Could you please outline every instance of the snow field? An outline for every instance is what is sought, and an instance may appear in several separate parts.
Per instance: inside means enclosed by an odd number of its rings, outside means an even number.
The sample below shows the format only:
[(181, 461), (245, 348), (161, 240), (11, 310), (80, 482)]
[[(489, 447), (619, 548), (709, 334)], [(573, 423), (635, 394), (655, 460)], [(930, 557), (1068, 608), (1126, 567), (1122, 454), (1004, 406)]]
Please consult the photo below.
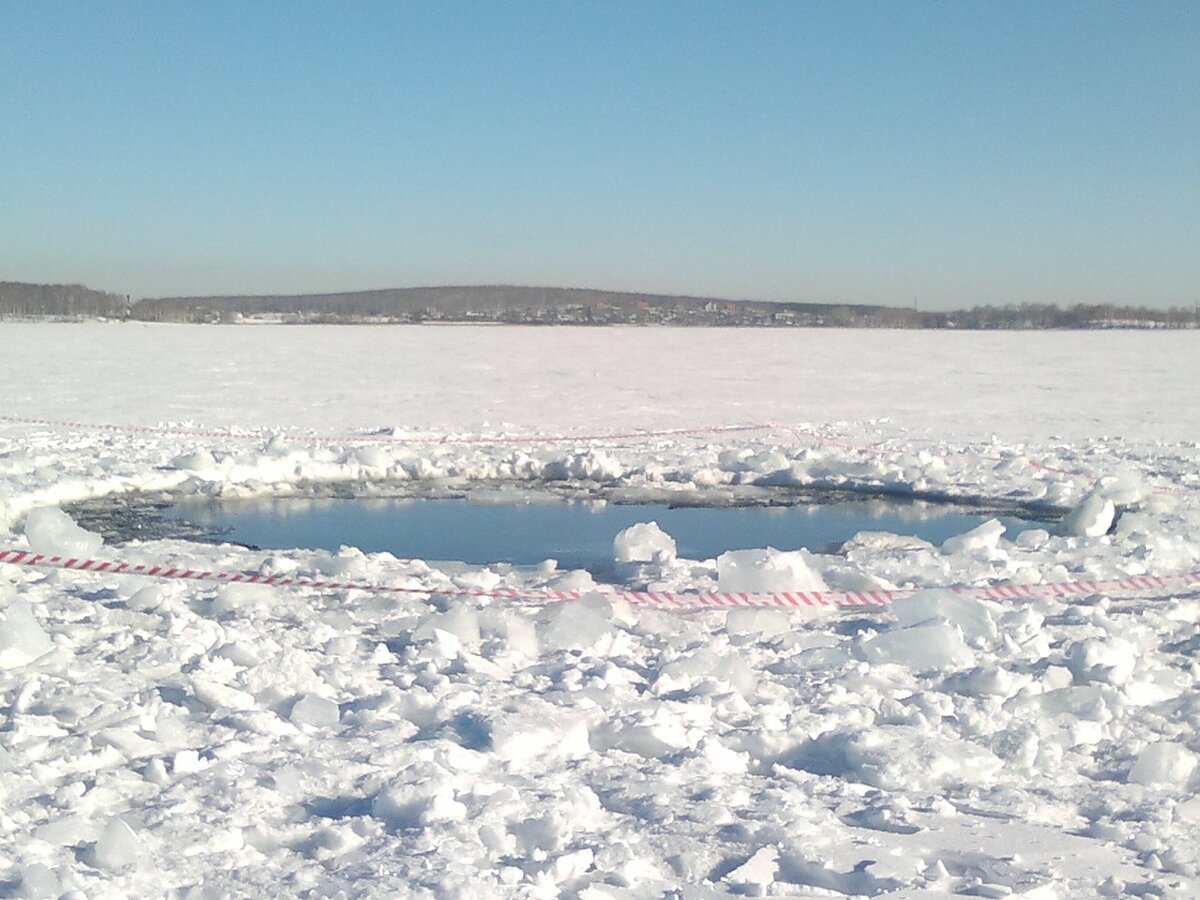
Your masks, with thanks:
[[(742, 608), (681, 613), (632, 607), (598, 596), (550, 605), (439, 594), (457, 588), (595, 588), (587, 572), (450, 566), (357, 552), (273, 551), (156, 540), (99, 550), (128, 562), (366, 581), (427, 591), (413, 596), (157, 581), (131, 576), (0, 567), (0, 886), (12, 896), (247, 895), (620, 898), (671, 896), (1195, 896), (1200, 892), (1199, 591), (1180, 590), (1012, 602), (963, 600), (941, 586), (1175, 574), (1200, 568), (1197, 445), (1178, 433), (1197, 373), (1167, 342), (1148, 365), (1143, 335), (1068, 336), (1069, 353), (1039, 358), (1015, 335), (984, 336), (1018, 366), (1010, 390), (979, 393), (981, 410), (947, 422), (948, 391), (972, 392), (992, 374), (979, 358), (981, 336), (819, 336), (862, 359), (846, 390), (896, 417), (872, 422), (838, 414), (846, 398), (813, 396), (822, 372), (799, 364), (794, 386), (758, 368), (785, 355), (780, 334), (724, 332), (722, 351), (747, 367), (729, 387), (703, 363), (683, 364), (675, 332), (490, 329), (256, 329), (252, 353), (238, 329), (4, 326), (0, 340), (19, 333), (19, 350), (0, 361), (18, 415), (149, 425), (172, 421), (274, 428), (260, 441), (0, 425), (0, 545), (49, 553), (95, 552), (95, 539), (53, 508), (76, 499), (147, 490), (219, 495), (298, 491), (307, 483), (415, 483), (427, 478), (565, 483), (635, 498), (730, 493), (745, 485), (821, 485), (1044, 503), (1073, 510), (1061, 526), (1008, 536), (990, 524), (936, 546), (907, 536), (862, 532), (838, 556), (753, 550), (704, 561), (679, 558), (669, 535), (649, 525), (613, 537), (623, 585), (654, 590), (923, 589), (880, 613)], [(796, 430), (545, 446), (436, 443), (309, 444), (303, 432), (380, 427), (496, 433), (466, 413), (486, 402), (508, 414), (508, 431), (611, 430), (716, 423), (683, 418), (707, 389), (743, 422), (789, 417)], [(356, 360), (399, 340), (403, 373), (446, 366), (430, 397), (374, 368), (342, 372), (337, 353), (357, 347)], [(70, 353), (107, 344), (129, 362), (110, 396)], [(1066, 441), (1029, 422), (1030, 385), (1043, 385)], [(262, 361), (311, 340), (305, 369), (261, 370)], [(1123, 399), (1096, 378), (1103, 358), (1106, 371), (1140, 373)], [(531, 381), (523, 357), (504, 368), (514, 347), (556, 361)], [(172, 373), (170, 359), (201, 359), (223, 378)], [(922, 352), (925, 379), (950, 381), (932, 393), (914, 392), (913, 353)], [(654, 343), (675, 365), (648, 371), (640, 353)], [(868, 455), (838, 443), (887, 447)]]

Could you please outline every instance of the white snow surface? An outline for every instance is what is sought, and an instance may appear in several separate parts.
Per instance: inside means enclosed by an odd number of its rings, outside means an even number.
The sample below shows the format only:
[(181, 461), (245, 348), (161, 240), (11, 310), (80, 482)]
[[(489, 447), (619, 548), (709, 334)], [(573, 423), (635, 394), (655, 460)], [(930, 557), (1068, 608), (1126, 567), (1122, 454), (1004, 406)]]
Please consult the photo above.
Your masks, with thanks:
[[(414, 589), (411, 595), (157, 579), (0, 564), (0, 896), (707, 898), (734, 896), (1200, 897), (1200, 590), (1183, 588), (984, 602), (963, 599), (946, 587), (1187, 574), (1200, 568), (1200, 333), (1024, 333), (440, 327), (222, 327), (0, 323), (0, 547), (187, 568), (340, 579)], [(1007, 535), (990, 523), (936, 546), (909, 536), (862, 532), (835, 555), (750, 552), (720, 560), (681, 559), (659, 529), (638, 529), (617, 542), (619, 586), (658, 590), (920, 589), (892, 608), (834, 611), (744, 608), (673, 611), (614, 603), (585, 571), (438, 564), (345, 548), (337, 553), (151, 540), (102, 547), (53, 508), (82, 499), (149, 490), (212, 496), (297, 493), (316, 483), (370, 490), (434, 480), (504, 482), (512, 493), (549, 481), (652, 498), (724, 496), (740, 485), (819, 486), (1036, 503), (1074, 511), (1062, 525)], [(585, 599), (558, 604), (452, 594), (456, 590), (583, 590)], [(602, 438), (607, 435), (734, 424), (763, 424), (761, 430)]]

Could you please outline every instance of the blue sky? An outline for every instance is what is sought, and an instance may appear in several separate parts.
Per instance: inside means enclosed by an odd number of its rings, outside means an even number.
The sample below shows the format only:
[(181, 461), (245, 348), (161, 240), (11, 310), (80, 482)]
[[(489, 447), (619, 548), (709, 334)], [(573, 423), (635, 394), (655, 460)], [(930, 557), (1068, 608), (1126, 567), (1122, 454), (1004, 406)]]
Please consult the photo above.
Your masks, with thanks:
[(316, 291), (444, 284), (538, 284), (780, 300), (882, 303), (933, 308), (1026, 302), (1194, 305), (1200, 298), (1200, 10), (1196, 3), (843, 2), (47, 3), (0, 0), (0, 280), (81, 282), (138, 296)]

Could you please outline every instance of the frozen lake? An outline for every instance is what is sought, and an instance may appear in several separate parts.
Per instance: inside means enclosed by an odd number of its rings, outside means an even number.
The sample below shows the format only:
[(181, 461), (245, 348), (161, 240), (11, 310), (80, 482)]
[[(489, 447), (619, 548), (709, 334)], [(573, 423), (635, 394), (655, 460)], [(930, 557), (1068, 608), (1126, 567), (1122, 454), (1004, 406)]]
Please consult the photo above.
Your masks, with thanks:
[[(318, 895), (626, 898), (672, 896), (685, 884), (708, 896), (1200, 896), (1200, 672), (1195, 663), (1200, 594), (1179, 579), (1200, 569), (1200, 333), (975, 333), (630, 329), (177, 327), (173, 325), (0, 325), (0, 537), (12, 550), (103, 559), (123, 566), (298, 579), (292, 587), (0, 564), (0, 894), (58, 896)], [(561, 567), (439, 564), (437, 556), (467, 556), (414, 545), (436, 530), (426, 521), (391, 554), (300, 549), (302, 536), (240, 537), (269, 551), (146, 530), (97, 548), (91, 535), (30, 538), (22, 525), (37, 507), (262, 497), (399, 493), (427, 497), (430, 484), (470, 492), (491, 485), (548, 485), (563, 496), (606, 497), (604, 513), (658, 519), (682, 554), (601, 574)], [(936, 547), (876, 533), (834, 554), (765, 555), (725, 570), (663, 511), (618, 504), (769, 490), (932, 496), (993, 508), (1121, 509), (1115, 525), (1000, 535), (992, 528)], [(884, 591), (911, 586), (921, 593), (873, 609), (629, 606), (615, 591), (738, 592), (750, 578), (756, 591)], [(562, 553), (556, 538), (601, 520), (599, 553), (621, 527), (579, 507), (560, 511), (586, 520), (537, 532), (510, 509), (485, 538), (532, 537), (539, 557)], [(738, 523), (715, 540), (798, 546)], [(987, 585), (1015, 596), (960, 603), (945, 587)], [(849, 526), (910, 534), (929, 525), (900, 517)], [(412, 503), (411, 512), (489, 515), (462, 503)], [(1144, 577), (1146, 588), (1118, 593), (1085, 584)], [(385, 592), (303, 586), (326, 580), (387, 587)], [(576, 603), (542, 603), (546, 590), (589, 595)]]

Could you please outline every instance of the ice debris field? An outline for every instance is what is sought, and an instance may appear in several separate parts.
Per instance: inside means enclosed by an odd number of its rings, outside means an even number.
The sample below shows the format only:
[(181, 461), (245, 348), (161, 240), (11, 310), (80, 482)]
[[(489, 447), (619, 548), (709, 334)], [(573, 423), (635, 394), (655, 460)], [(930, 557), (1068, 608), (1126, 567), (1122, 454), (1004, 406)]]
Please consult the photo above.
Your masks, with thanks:
[[(707, 898), (738, 896), (1200, 897), (1200, 443), (1200, 334), (978, 333), (625, 329), (221, 327), (96, 324), (0, 324), (0, 896)], [(934, 545), (907, 535), (862, 532), (829, 555), (764, 549), (681, 559), (670, 535), (649, 521), (614, 535), (614, 584), (546, 562), (528, 567), (450, 565), (357, 550), (268, 552), (170, 539), (103, 544), (62, 509), (79, 500), (154, 492), (217, 497), (294, 494), (332, 485), (367, 491), (433, 481), (529, 486), (550, 483), (651, 501), (726, 497), (742, 486), (812, 486), (947, 499), (996, 499), (1063, 512), (1059, 523), (1009, 536), (992, 523)], [(878, 602), (795, 602), (805, 596)]]

